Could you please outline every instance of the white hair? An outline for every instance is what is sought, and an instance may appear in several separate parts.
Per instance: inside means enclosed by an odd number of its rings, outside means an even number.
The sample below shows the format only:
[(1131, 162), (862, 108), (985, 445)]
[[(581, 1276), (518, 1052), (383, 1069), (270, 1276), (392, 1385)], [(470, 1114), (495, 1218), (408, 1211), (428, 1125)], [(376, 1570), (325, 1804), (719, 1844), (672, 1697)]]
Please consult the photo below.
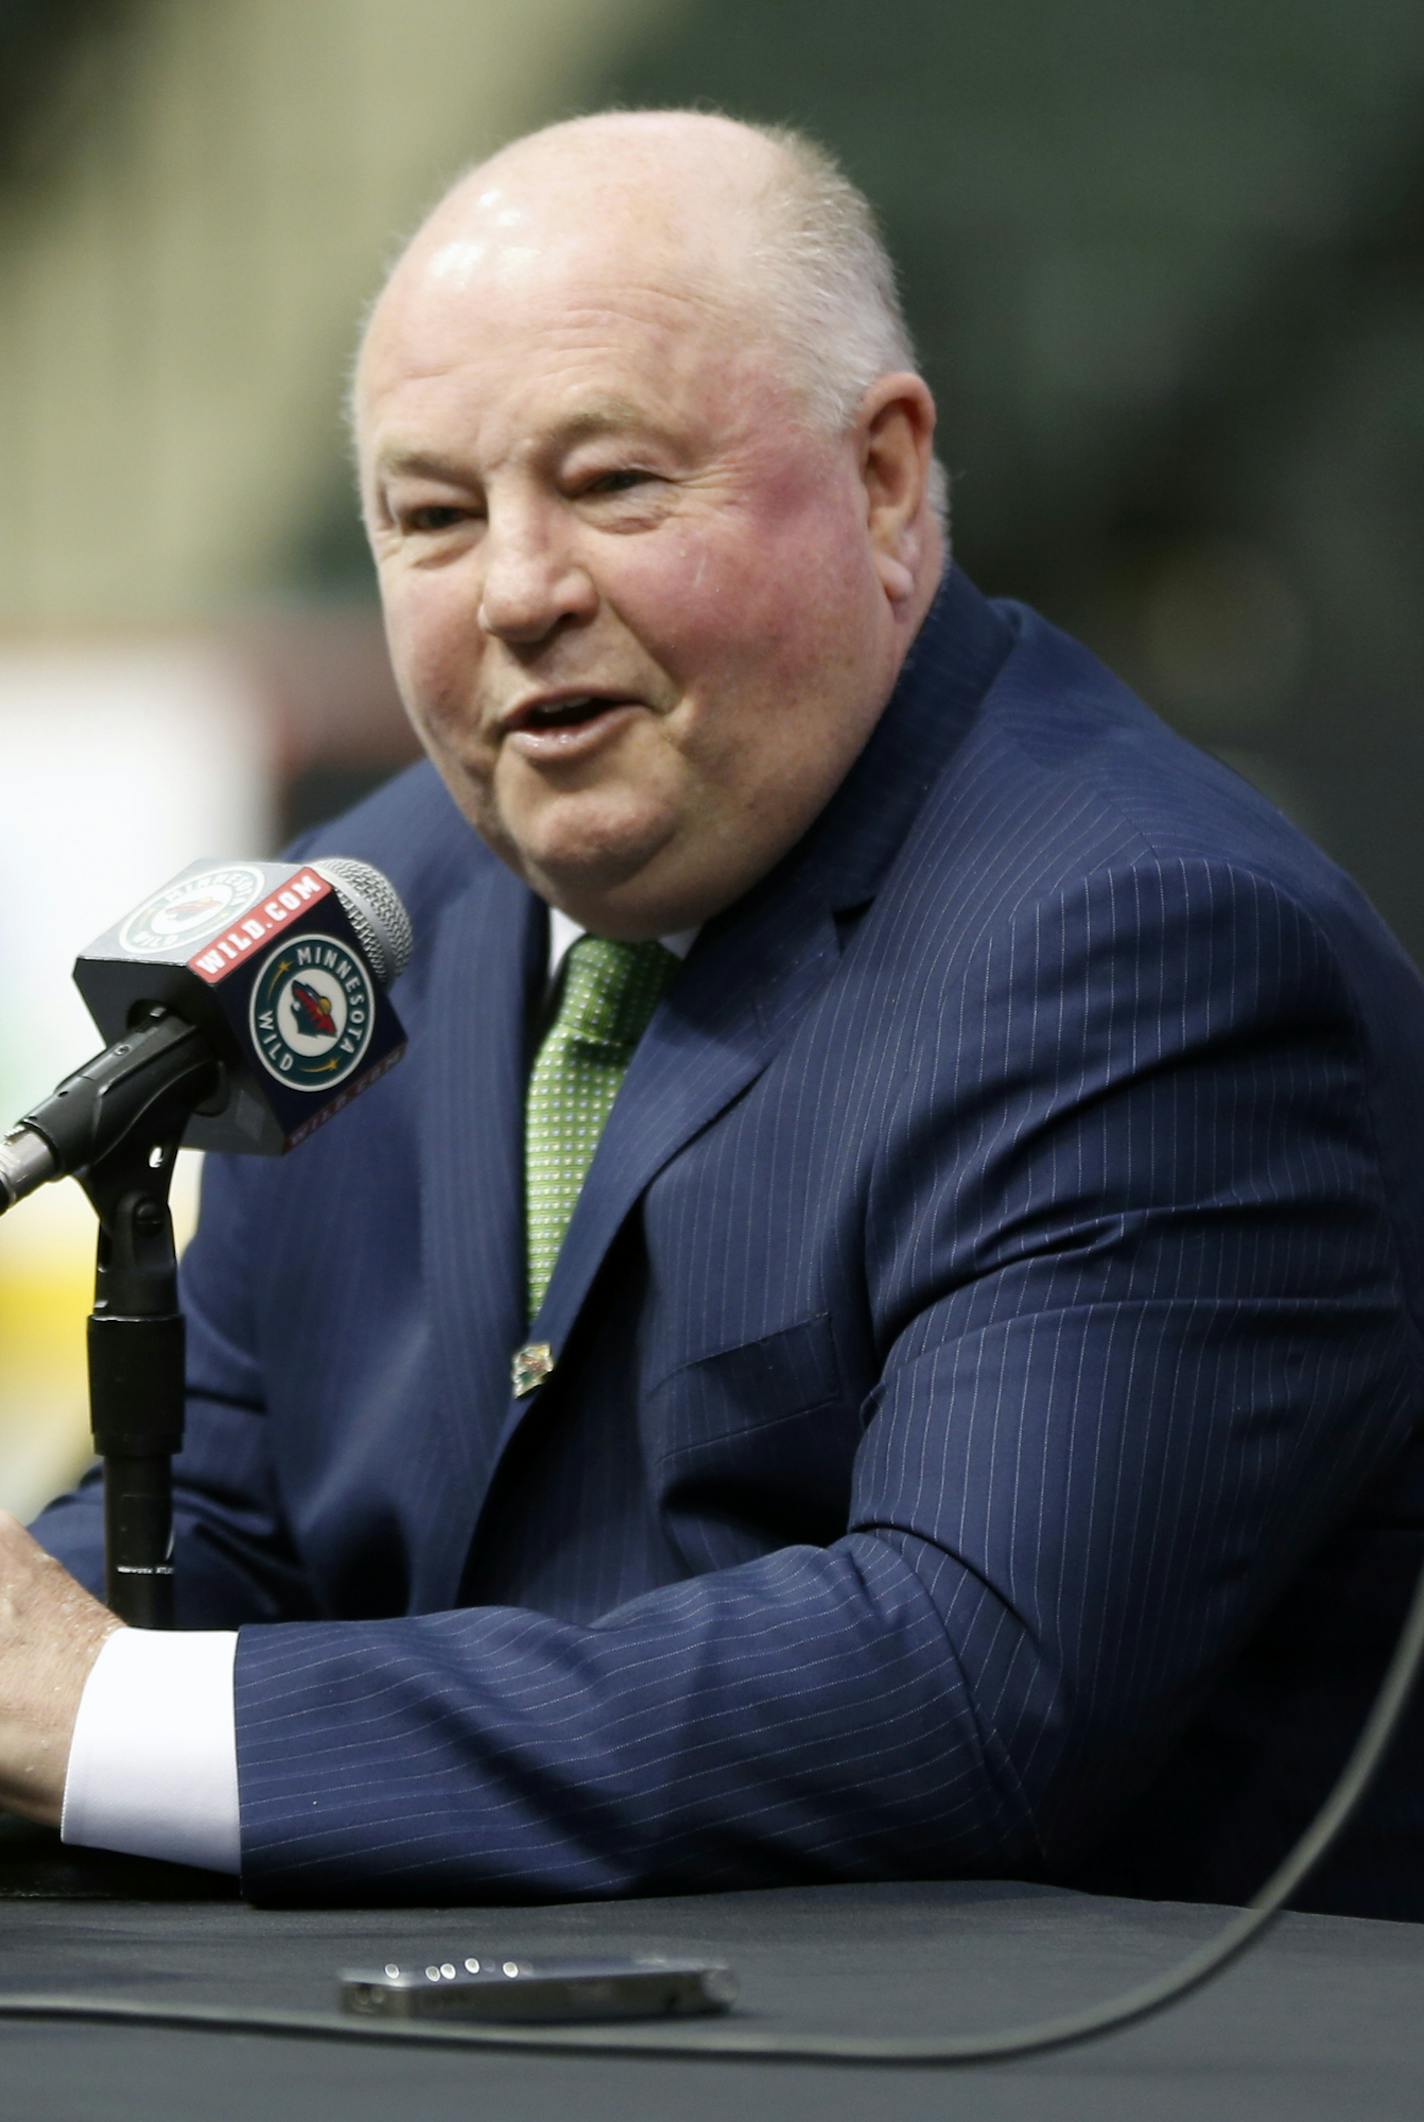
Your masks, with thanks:
[[(883, 375), (920, 366), (900, 299), (895, 267), (869, 201), (825, 148), (795, 127), (754, 124), (748, 128), (781, 153), (777, 174), (766, 182), (754, 202), (762, 232), (752, 261), (762, 284), (768, 325), (789, 350), (811, 419), (828, 432), (841, 433), (853, 422), (866, 390)], [(945, 467), (936, 459), (931, 471), (931, 501), (942, 526), (948, 529), (949, 483)]]

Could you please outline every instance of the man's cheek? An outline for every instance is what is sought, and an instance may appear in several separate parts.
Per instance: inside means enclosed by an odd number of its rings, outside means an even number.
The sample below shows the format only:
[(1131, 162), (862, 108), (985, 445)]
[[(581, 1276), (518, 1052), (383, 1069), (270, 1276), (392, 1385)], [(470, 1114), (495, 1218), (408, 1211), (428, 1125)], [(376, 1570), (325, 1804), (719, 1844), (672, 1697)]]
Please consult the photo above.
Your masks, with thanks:
[(392, 659), (398, 686), (411, 718), (419, 728), (428, 728), (434, 733), (462, 728), (476, 719), (473, 708), (474, 670), (467, 654), (462, 653), (458, 642), (427, 631), (393, 646)]
[(789, 628), (787, 591), (774, 585), (768, 564), (705, 572), (688, 578), (679, 597), (672, 603), (658, 659), (686, 684), (728, 683), (739, 684), (754, 680), (780, 659)]

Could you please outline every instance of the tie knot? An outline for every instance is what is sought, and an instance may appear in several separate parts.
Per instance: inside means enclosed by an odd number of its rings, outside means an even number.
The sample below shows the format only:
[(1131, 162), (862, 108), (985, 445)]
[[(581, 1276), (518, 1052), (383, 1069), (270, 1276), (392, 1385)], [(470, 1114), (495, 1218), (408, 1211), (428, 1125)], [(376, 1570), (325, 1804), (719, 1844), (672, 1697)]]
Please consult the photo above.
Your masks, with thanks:
[(564, 991), (556, 1020), (560, 1033), (596, 1044), (631, 1048), (638, 1042), (678, 961), (657, 941), (626, 943), (585, 935), (572, 945), (566, 967)]

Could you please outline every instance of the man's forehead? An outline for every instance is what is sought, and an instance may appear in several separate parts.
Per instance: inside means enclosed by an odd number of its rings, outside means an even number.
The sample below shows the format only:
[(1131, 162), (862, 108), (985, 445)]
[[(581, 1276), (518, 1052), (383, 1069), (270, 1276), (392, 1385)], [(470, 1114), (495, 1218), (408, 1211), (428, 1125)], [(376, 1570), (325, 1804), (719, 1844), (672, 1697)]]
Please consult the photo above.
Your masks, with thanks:
[(603, 202), (575, 194), (476, 213), (459, 221), (434, 226), (413, 248), (393, 279), (391, 292), (399, 306), (437, 317), (501, 312), (516, 320), (554, 301), (596, 314), (605, 303), (623, 307), (632, 302), (693, 308), (726, 307), (745, 275), (719, 224), (700, 216), (668, 215), (653, 201), (621, 195)]
[(655, 230), (596, 216), (585, 206), (560, 217), (522, 217), (491, 234), (474, 223), (434, 230), (403, 259), (373, 312), (367, 339), (368, 352), (418, 366), (426, 350), (442, 346), (475, 348), (528, 327), (540, 332), (594, 333), (617, 322), (683, 330), (697, 318), (736, 306), (735, 284), (712, 252), (671, 245)]
[(677, 396), (685, 386), (740, 360), (755, 339), (755, 317), (730, 289), (716, 292), (705, 276), (686, 277), (678, 263), (662, 275), (588, 257), (569, 275), (550, 260), (540, 261), (517, 286), (494, 279), (456, 289), (420, 281), (392, 288), (373, 317), (361, 357), (358, 380), (362, 399), (464, 376), (475, 389), (502, 383), (520, 364), (577, 389), (577, 416), (588, 430), (619, 424), (638, 408), (646, 418), (650, 387)]
[[(565, 230), (544, 243), (522, 243), (476, 257), (466, 238), (444, 239), (404, 262), (373, 313), (358, 368), (358, 402), (366, 407), (389, 392), (460, 374), (502, 380), (511, 364), (528, 357), (545, 374), (583, 383), (571, 413), (588, 434), (636, 420), (647, 427), (650, 388), (677, 399), (687, 387), (705, 388), (710, 367), (721, 372), (749, 357), (758, 338), (755, 300), (710, 258), (693, 259), (635, 234), (611, 242), (605, 229), (582, 242)], [(619, 390), (618, 374), (637, 378), (636, 391)]]

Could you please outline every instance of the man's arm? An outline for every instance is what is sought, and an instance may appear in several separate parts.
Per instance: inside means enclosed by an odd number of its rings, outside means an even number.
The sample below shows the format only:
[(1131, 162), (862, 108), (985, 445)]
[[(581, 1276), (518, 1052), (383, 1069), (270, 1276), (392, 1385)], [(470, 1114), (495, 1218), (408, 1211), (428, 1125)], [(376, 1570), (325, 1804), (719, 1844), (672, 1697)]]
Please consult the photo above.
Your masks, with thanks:
[(935, 1006), (886, 1128), (869, 1201), (866, 1265), (885, 1364), (868, 1404), (846, 1535), (649, 1592), (586, 1627), (499, 1607), (381, 1622), (244, 1630), (236, 1670), (245, 1879), (250, 1891), (552, 1895), (743, 1885), (796, 1878), (1039, 1871), (1108, 1830), (1122, 1796), (1146, 1778), (1313, 1546), (1410, 1432), (1422, 1373), (1369, 1112), (1369, 1065), (1341, 969), (1316, 923), (1270, 883), (1210, 862), (1147, 862), (1046, 897), (991, 933)]

